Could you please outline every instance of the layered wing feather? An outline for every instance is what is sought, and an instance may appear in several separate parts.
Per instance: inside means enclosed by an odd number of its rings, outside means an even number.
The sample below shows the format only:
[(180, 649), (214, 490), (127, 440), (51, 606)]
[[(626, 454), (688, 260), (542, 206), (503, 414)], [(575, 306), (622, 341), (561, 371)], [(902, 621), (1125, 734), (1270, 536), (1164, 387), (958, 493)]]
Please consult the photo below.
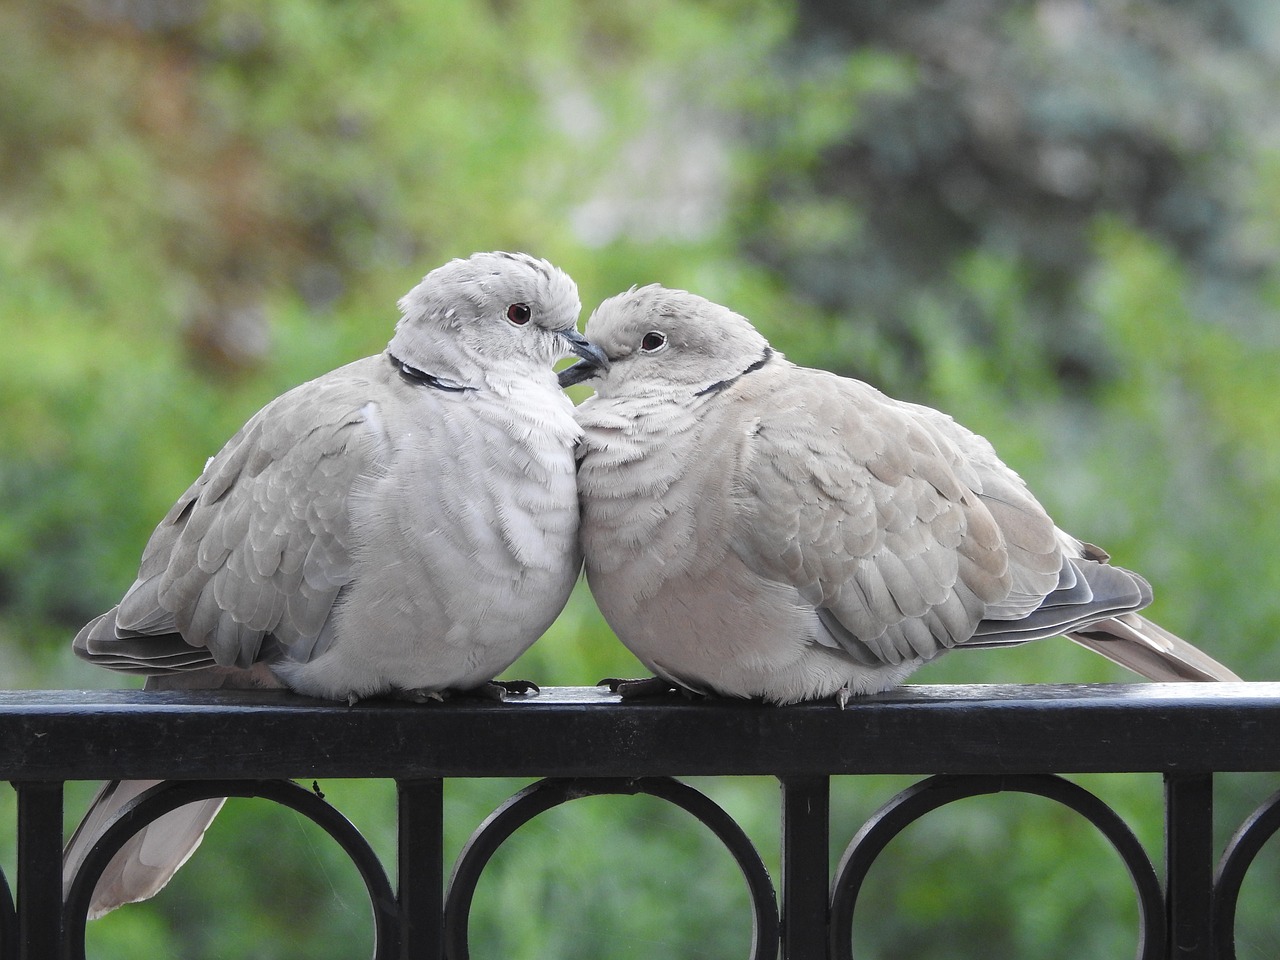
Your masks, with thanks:
[(153, 675), (217, 665), (244, 669), (287, 648), (292, 659), (305, 661), (323, 642), (336, 598), (352, 578), (352, 538), (347, 503), (355, 485), (378, 471), (390, 447), (379, 426), (373, 384), (356, 362), (284, 394), (262, 409), (223, 447), (155, 529), (144, 552), (138, 578), (117, 607), (85, 626), (73, 646), (83, 658), (117, 670)]
[[(737, 404), (741, 448), (736, 458), (734, 551), (761, 577), (791, 585), (816, 609), (822, 629), (815, 639), (871, 666), (931, 658), (949, 648), (973, 642), (983, 645), (1021, 642), (1065, 632), (1077, 625), (1141, 607), (1151, 600), (1146, 584), (1060, 532), (1017, 475), (999, 460), (987, 441), (934, 410), (893, 400), (864, 383), (786, 364), (755, 376)], [(741, 418), (745, 406), (755, 415)]]

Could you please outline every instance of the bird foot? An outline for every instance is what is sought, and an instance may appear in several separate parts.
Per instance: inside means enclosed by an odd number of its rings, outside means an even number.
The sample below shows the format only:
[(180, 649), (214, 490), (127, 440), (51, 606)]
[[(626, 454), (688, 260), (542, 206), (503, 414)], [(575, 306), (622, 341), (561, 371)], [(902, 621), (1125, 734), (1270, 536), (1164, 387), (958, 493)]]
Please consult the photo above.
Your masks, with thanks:
[(597, 682), (597, 686), (607, 686), (611, 692), (619, 694), (623, 700), (662, 696), (675, 692), (682, 692), (688, 695), (687, 691), (661, 678), (655, 677), (633, 679), (605, 678)]
[(847, 706), (847, 704), (853, 694), (847, 684), (838, 690), (834, 695), (836, 704), (840, 710), (844, 710)]
[(516, 696), (537, 695), (540, 691), (540, 687), (531, 681), (523, 680), (493, 680), (479, 687), (464, 691), (460, 691), (461, 694), (497, 701), (503, 701), (509, 696)]
[(408, 690), (393, 690), (389, 696), (393, 699), (422, 704), (432, 701), (443, 702), (446, 696), (439, 691), (422, 689), (412, 689)]

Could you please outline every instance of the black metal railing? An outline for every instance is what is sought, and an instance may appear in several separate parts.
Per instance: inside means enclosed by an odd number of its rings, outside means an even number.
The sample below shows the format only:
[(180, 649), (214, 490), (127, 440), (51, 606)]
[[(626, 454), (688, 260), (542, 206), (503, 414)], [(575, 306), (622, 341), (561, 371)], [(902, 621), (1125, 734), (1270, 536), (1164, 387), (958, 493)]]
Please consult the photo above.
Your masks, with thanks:
[[(261, 796), (296, 809), (331, 834), (358, 868), (373, 904), (376, 958), (465, 958), (471, 901), (488, 859), (518, 827), (552, 807), (589, 795), (644, 793), (678, 805), (708, 826), (741, 868), (752, 900), (752, 957), (812, 960), (853, 956), (855, 905), (868, 870), (892, 837), (930, 811), (961, 798), (1011, 791), (1045, 796), (1083, 815), (1115, 849), (1132, 879), (1139, 906), (1138, 958), (1233, 959), (1236, 904), (1243, 880), (1260, 848), (1280, 827), (1280, 793), (1263, 799), (1221, 853), (1213, 838), (1214, 774), (1238, 771), (1280, 771), (1280, 683), (1058, 686), (913, 686), (837, 708), (829, 702), (780, 708), (737, 702), (669, 700), (625, 703), (596, 688), (553, 688), (532, 698), (500, 703), (459, 700), (425, 706), (367, 701), (349, 709), (280, 693), (175, 693), (43, 691), (0, 691), (0, 775), (18, 792), (16, 898), (0, 874), (0, 959), (83, 958), (86, 907), (98, 876), (120, 845), (142, 825), (187, 802), (214, 796)], [(64, 782), (120, 778), (166, 780), (125, 808), (88, 857), (63, 903), (61, 862)], [(383, 778), (396, 780), (399, 793), (399, 846), (395, 882), (358, 831), (324, 799), (291, 779)], [(782, 787), (779, 891), (751, 840), (725, 811), (678, 776), (776, 776)], [(1062, 775), (1099, 772), (1161, 773), (1165, 784), (1165, 848), (1161, 870), (1121, 817), (1099, 798)], [(445, 881), (443, 780), (474, 777), (540, 777), (506, 802), (477, 829)], [(925, 777), (890, 801), (857, 832), (833, 873), (829, 857), (831, 776), (908, 773)]]

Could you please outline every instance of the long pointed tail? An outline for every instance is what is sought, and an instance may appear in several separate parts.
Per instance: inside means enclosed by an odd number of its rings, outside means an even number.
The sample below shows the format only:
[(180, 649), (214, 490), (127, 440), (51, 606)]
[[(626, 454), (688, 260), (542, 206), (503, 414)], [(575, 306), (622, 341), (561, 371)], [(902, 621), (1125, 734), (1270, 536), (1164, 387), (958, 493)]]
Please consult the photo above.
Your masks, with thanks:
[(1126, 614), (1091, 624), (1067, 635), (1073, 641), (1149, 679), (1157, 681), (1240, 681), (1240, 677), (1196, 647), (1139, 614)]
[[(96, 919), (122, 905), (147, 899), (159, 892), (200, 845), (205, 831), (221, 809), (226, 798), (218, 798), (183, 806), (154, 821), (136, 834), (120, 849), (99, 878), (87, 918)], [(96, 796), (87, 814), (68, 843), (63, 856), (63, 893), (64, 899), (88, 852), (100, 838), (123, 806), (160, 781), (115, 781), (105, 784)]]
[[(225, 802), (225, 798), (215, 798), (179, 807), (140, 830), (119, 850), (100, 877), (92, 899), (88, 919), (95, 919), (122, 905), (147, 899), (160, 891), (200, 845), (205, 832)], [(64, 900), (86, 856), (125, 805), (161, 780), (112, 781), (103, 786), (63, 852), (63, 892)], [(177, 673), (147, 676), (145, 690), (195, 690), (277, 688), (282, 686), (264, 662), (247, 669), (228, 667), (180, 668)], [(78, 645), (103, 618), (98, 618), (82, 630), (76, 639)], [(103, 616), (114, 623), (114, 610)]]

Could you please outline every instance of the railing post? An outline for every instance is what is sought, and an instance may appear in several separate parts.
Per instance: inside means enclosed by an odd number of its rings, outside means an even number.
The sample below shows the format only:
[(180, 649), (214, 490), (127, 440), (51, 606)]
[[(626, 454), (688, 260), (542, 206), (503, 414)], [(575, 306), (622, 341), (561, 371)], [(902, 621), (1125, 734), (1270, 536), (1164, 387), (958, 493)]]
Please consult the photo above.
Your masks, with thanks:
[(1215, 960), (1216, 956), (1211, 927), (1214, 865), (1213, 812), (1213, 779), (1211, 774), (1188, 774), (1170, 773), (1165, 775), (1166, 907), (1169, 955), (1174, 960)]
[(781, 864), (782, 891), (781, 954), (783, 960), (823, 960), (827, 957), (830, 881), (829, 830), (829, 778), (822, 776), (780, 777), (782, 791)]
[(444, 954), (443, 939), (444, 868), (443, 861), (443, 780), (397, 780), (399, 811), (397, 896), (400, 920), (400, 960), (441, 960)]
[(16, 907), (19, 945), (18, 960), (48, 960), (61, 956), (62, 904), (61, 870), (63, 827), (63, 784), (59, 781), (29, 781), (13, 783), (17, 794), (17, 902)]

